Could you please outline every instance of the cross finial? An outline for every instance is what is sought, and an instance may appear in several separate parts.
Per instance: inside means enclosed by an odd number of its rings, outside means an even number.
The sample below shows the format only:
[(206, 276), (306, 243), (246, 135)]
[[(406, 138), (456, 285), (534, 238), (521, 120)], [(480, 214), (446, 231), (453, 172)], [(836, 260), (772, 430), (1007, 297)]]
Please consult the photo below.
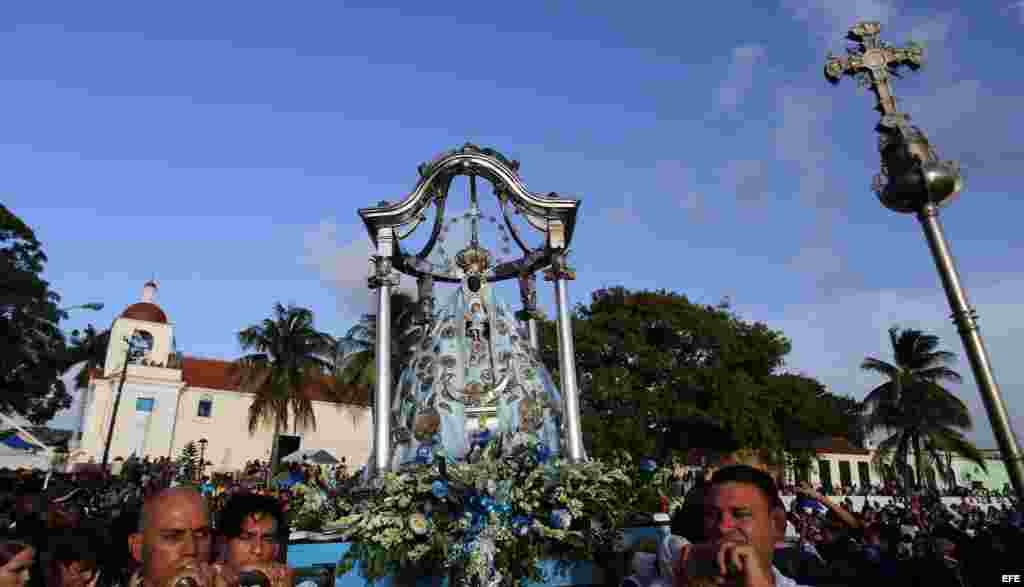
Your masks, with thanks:
[(877, 22), (861, 22), (850, 29), (846, 37), (858, 44), (847, 49), (847, 57), (835, 57), (830, 52), (825, 68), (825, 77), (836, 85), (844, 75), (856, 77), (862, 86), (871, 86), (878, 99), (877, 109), (883, 116), (897, 114), (896, 101), (889, 84), (890, 74), (899, 78), (898, 67), (906, 66), (913, 70), (919, 69), (923, 62), (923, 46), (912, 42), (905, 48), (892, 47), (879, 38), (881, 24)]

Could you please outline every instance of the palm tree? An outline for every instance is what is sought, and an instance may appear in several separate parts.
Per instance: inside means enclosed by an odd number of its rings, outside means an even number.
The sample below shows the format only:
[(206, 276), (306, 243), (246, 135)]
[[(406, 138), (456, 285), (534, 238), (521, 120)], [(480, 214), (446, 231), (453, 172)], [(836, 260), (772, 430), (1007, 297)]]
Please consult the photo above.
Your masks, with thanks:
[[(337, 396), (339, 391), (332, 385), (322, 385), (333, 366), (323, 358), (335, 344), (331, 336), (314, 329), (312, 310), (291, 305), (285, 307), (276, 302), (272, 316), (237, 333), (242, 350), (252, 352), (236, 361), (240, 377), (239, 389), (255, 396), (249, 411), (248, 427), (250, 434), (254, 433), (262, 422), (272, 423), (274, 428), (271, 462), (275, 467), (278, 459), (278, 442), (281, 429), (287, 429), (290, 415), (295, 428), (316, 428), (316, 422), (312, 402), (308, 394), (310, 386), (318, 385), (326, 393)], [(331, 397), (342, 402), (340, 397)]]
[[(335, 380), (339, 386), (351, 386), (366, 391), (366, 403), (370, 408), (370, 447), (372, 460), (375, 439), (372, 432), (375, 428), (374, 395), (377, 380), (376, 359), (377, 316), (373, 314), (364, 314), (358, 323), (349, 330), (344, 337), (337, 340), (331, 354), (331, 358)], [(392, 386), (397, 384), (403, 368), (412, 354), (412, 349), (417, 333), (418, 302), (408, 292), (397, 290), (391, 295), (391, 328)]]
[(98, 332), (92, 325), (88, 325), (83, 332), (74, 331), (72, 335), (68, 361), (69, 368), (84, 362), (83, 368), (75, 375), (75, 390), (87, 388), (92, 370), (104, 367), (110, 338), (110, 330), (108, 329)]
[[(375, 350), (377, 330), (376, 314), (366, 314), (342, 338), (338, 339), (332, 351), (331, 357), (336, 377), (344, 384), (354, 385), (369, 389), (375, 388), (376, 380)], [(391, 347), (393, 384), (397, 383), (401, 370), (411, 355), (417, 332), (416, 323), (418, 304), (410, 293), (403, 291), (394, 291), (391, 298), (391, 323), (392, 343)]]
[(883, 375), (888, 379), (869, 393), (862, 402), (869, 413), (864, 424), (869, 433), (881, 430), (893, 433), (880, 442), (876, 450), (876, 459), (883, 461), (893, 453), (897, 463), (907, 464), (909, 453), (913, 452), (918, 486), (923, 483), (926, 452), (933, 462), (948, 475), (949, 467), (941, 454), (956, 453), (984, 467), (984, 455), (962, 433), (971, 429), (972, 423), (966, 404), (941, 385), (946, 382), (962, 382), (961, 375), (947, 366), (957, 358), (953, 352), (939, 350), (939, 337), (918, 330), (893, 328), (889, 329), (895, 364), (871, 357), (865, 358), (860, 367), (864, 370)]

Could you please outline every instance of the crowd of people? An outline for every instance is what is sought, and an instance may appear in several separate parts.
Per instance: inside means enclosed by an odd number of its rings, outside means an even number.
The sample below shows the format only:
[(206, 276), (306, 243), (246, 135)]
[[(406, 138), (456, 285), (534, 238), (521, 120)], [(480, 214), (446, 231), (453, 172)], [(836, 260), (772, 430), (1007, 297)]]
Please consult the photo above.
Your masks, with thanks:
[[(217, 577), (218, 585), (236, 585), (240, 572), (258, 569), (270, 580), (270, 587), (293, 587), (284, 558), (289, 533), (288, 514), (292, 488), (299, 484), (334, 493), (349, 478), (346, 471), (307, 464), (291, 464), (270, 476), (264, 463), (250, 463), (235, 475), (202, 476), (194, 486), (178, 487), (181, 472), (168, 461), (128, 460), (109, 470), (47, 475), (40, 471), (0, 472), (0, 587), (171, 587), (179, 575), (192, 573), (202, 587)], [(862, 499), (858, 508), (849, 493), (837, 498), (809, 485), (781, 486), (759, 468), (731, 464), (708, 476), (687, 477), (689, 487), (682, 507), (671, 522), (676, 547), (662, 563), (678, 587), (701, 586), (696, 574), (710, 572), (718, 560), (733, 564), (721, 572), (738, 576), (738, 583), (753, 587), (766, 580), (775, 587), (852, 585), (874, 580), (888, 584), (968, 587), (990, 584), (1015, 571), (1012, 553), (1024, 545), (1024, 514), (1015, 500), (963, 497), (952, 505), (935, 491), (908, 491), (886, 500)], [(768, 572), (753, 572), (749, 566), (764, 559)]]
[[(859, 585), (876, 581), (886, 585), (976, 586), (1000, 583), (1004, 574), (1019, 574), (1024, 564), (1011, 558), (1024, 544), (1024, 518), (1020, 504), (1011, 498), (1003, 499), (962, 497), (952, 505), (936, 491), (910, 490), (882, 503), (866, 498), (859, 510), (849, 497), (835, 499), (805, 483), (791, 489), (796, 495), (787, 508), (781, 489), (767, 473), (752, 466), (733, 465), (696, 484), (688, 491), (684, 505), (672, 521), (672, 535), (677, 547), (660, 549), (658, 555), (678, 563), (690, 546), (715, 542), (738, 531), (747, 541), (760, 530), (774, 537), (769, 560), (777, 573), (791, 584), (814, 586)], [(718, 501), (735, 497), (717, 495), (719, 488), (737, 474), (770, 504), (764, 513), (749, 503), (726, 513)], [(747, 528), (760, 513), (768, 527), (758, 530)], [(642, 573), (632, 580), (642, 587), (645, 581)], [(648, 584), (656, 578), (645, 577)]]
[(264, 463), (252, 462), (235, 474), (197, 475), (190, 483), (183, 483), (181, 465), (165, 459), (130, 459), (116, 462), (106, 469), (86, 466), (70, 473), (48, 473), (37, 470), (0, 470), (0, 587), (172, 587), (172, 572), (217, 573), (223, 586), (236, 586), (239, 572), (258, 568), (272, 581), (268, 587), (292, 587), (283, 563), (289, 532), (288, 513), (294, 489), (299, 484), (332, 493), (349, 479), (343, 467), (329, 467), (297, 462), (279, 468), (272, 477)]

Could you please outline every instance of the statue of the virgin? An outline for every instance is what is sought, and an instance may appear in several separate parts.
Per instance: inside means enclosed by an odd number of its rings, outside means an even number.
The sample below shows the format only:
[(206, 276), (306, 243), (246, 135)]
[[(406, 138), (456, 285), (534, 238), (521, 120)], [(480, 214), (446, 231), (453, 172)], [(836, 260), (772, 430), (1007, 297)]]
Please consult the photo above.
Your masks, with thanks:
[(414, 462), (429, 463), (439, 454), (457, 460), (471, 459), (490, 443), (495, 442), (506, 448), (528, 443), (545, 445), (552, 456), (560, 453), (561, 396), (514, 313), (497, 295), (485, 276), (492, 263), (491, 253), (479, 245), (477, 222), (481, 214), (475, 200), (469, 213), (472, 229), (470, 242), (454, 259), (461, 271), (461, 282), (445, 303), (432, 312), (408, 364), (403, 367), (394, 395), (392, 410), (393, 449), (391, 467), (397, 467)]

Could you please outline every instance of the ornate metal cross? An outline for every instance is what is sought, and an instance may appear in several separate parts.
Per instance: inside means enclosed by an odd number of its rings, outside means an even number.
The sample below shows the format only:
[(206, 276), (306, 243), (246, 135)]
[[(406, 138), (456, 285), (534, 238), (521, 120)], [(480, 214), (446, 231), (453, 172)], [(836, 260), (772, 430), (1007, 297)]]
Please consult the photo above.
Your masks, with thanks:
[(908, 66), (912, 71), (920, 68), (923, 62), (923, 46), (912, 42), (905, 48), (893, 47), (879, 39), (881, 25), (877, 22), (860, 22), (848, 31), (847, 38), (856, 42), (856, 46), (848, 48), (846, 57), (837, 57), (829, 53), (825, 69), (825, 77), (836, 85), (844, 75), (856, 77), (862, 86), (871, 86), (877, 97), (878, 101), (876, 108), (883, 116), (897, 114), (896, 101), (889, 84), (890, 75), (900, 77), (897, 69), (901, 66)]

